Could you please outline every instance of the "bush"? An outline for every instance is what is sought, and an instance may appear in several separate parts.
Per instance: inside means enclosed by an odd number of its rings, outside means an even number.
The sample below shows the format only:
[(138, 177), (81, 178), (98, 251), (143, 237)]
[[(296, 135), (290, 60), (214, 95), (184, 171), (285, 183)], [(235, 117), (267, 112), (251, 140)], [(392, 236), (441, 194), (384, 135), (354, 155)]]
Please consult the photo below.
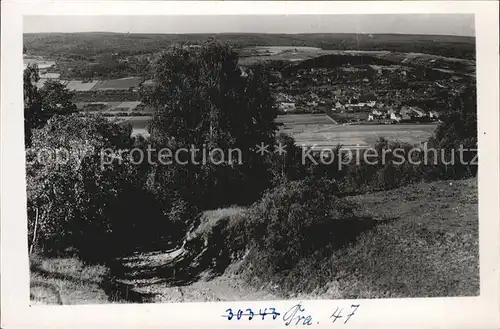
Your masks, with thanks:
[(286, 276), (298, 271), (297, 266), (303, 262), (307, 263), (309, 268), (313, 268), (324, 257), (334, 249), (343, 245), (352, 235), (355, 221), (349, 221), (353, 216), (353, 210), (351, 205), (334, 196), (337, 191), (336, 182), (325, 180), (287, 182), (266, 193), (260, 202), (256, 203), (246, 214), (246, 220), (235, 225), (243, 239), (234, 239), (235, 243), (244, 244), (241, 240), (246, 241), (251, 249), (249, 260), (248, 275), (257, 277), (260, 282), (268, 282), (272, 280), (282, 284)]
[[(88, 260), (99, 260), (134, 248), (156, 236), (168, 235), (168, 231), (172, 231), (173, 222), (162, 218), (162, 209), (152, 193), (145, 188), (149, 171), (148, 167), (130, 164), (130, 159), (124, 159), (107, 164), (102, 163), (102, 150), (130, 149), (133, 141), (130, 136), (130, 127), (124, 127), (109, 121), (101, 116), (86, 116), (70, 115), (52, 117), (44, 128), (34, 131), (33, 140), (33, 148), (27, 152), (27, 176), (29, 241), (33, 248), (39, 248), (42, 253), (54, 253), (59, 254), (71, 249), (81, 257)], [(37, 155), (48, 154), (53, 155), (64, 150), (68, 152), (67, 161), (37, 161)], [(166, 202), (171, 208), (172, 202)]]

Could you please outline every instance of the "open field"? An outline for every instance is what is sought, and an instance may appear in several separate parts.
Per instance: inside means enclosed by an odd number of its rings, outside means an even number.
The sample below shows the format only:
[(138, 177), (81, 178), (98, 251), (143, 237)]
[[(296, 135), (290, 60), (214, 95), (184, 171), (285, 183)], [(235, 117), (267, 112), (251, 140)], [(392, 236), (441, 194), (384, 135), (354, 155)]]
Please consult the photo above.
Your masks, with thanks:
[(417, 144), (425, 141), (430, 137), (437, 126), (434, 124), (399, 124), (395, 125), (343, 125), (324, 127), (313, 125), (295, 125), (285, 131), (295, 138), (298, 145), (322, 147), (334, 147), (340, 143), (344, 148), (363, 147), (373, 146), (379, 137), (383, 137), (389, 140), (412, 144)]
[(141, 104), (141, 101), (125, 101), (127, 102), (122, 102), (117, 105), (113, 110), (116, 111), (132, 111), (136, 108)]
[(83, 111), (88, 110), (94, 108), (95, 111), (105, 112), (109, 113), (110, 112), (126, 112), (135, 110), (141, 103), (140, 101), (126, 101), (124, 102), (77, 102), (76, 105), (79, 110)]
[(127, 117), (113, 117), (118, 120), (119, 123), (124, 124), (130, 124), (132, 127), (132, 135), (134, 136), (139, 135), (148, 136), (149, 134), (147, 130), (148, 121), (152, 118), (148, 116), (131, 116)]
[(330, 125), (335, 123), (325, 114), (296, 114), (278, 115), (276, 122), (283, 124), (284, 126), (297, 125)]
[(99, 81), (97, 80), (90, 82), (83, 83), (82, 81), (78, 80), (71, 80), (67, 83), (66, 87), (70, 90), (75, 91), (88, 91), (92, 90), (95, 86), (99, 84)]
[(51, 60), (47, 60), (39, 56), (31, 57), (27, 56), (23, 56), (23, 64), (24, 68), (26, 68), (28, 64), (35, 64), (37, 65), (39, 69), (45, 69), (50, 67), (56, 64), (56, 62)]
[(120, 90), (138, 87), (140, 83), (141, 83), (143, 79), (138, 77), (126, 77), (128, 78), (124, 78), (112, 80), (108, 80), (100, 82), (99, 84), (95, 86), (94, 90)]
[[(283, 124), (280, 130), (295, 138), (297, 145), (318, 148), (329, 148), (334, 147), (341, 143), (345, 148), (368, 147), (374, 145), (378, 138), (383, 137), (389, 140), (395, 140), (406, 143), (413, 144), (417, 144), (425, 141), (432, 135), (438, 124), (403, 124), (385, 125), (381, 124), (359, 125), (343, 125), (335, 124), (326, 114), (298, 114), (296, 115), (279, 115), (276, 121)], [(134, 117), (116, 117), (122, 123), (132, 124), (132, 135), (148, 135), (146, 128), (147, 124), (150, 119), (150, 116), (140, 116)]]
[(315, 145), (318, 149), (324, 147), (330, 148), (340, 144), (346, 148), (365, 147), (374, 145), (378, 138), (383, 137), (392, 140), (413, 144), (417, 144), (428, 139), (436, 129), (437, 124), (405, 124), (383, 125), (369, 124), (371, 125), (342, 125), (334, 124), (330, 118), (323, 114), (316, 114), (312, 115), (307, 114), (303, 115), (288, 115), (278, 116), (277, 122), (283, 122), (282, 131), (288, 134), (295, 139), (298, 145), (312, 147)]
[(424, 66), (446, 73), (453, 74), (460, 74), (474, 77), (476, 64), (474, 60), (451, 57), (446, 57), (430, 54), (411, 52), (394, 52), (382, 50), (377, 51), (367, 50), (327, 50), (319, 48), (309, 47), (284, 47), (270, 46), (268, 47), (248, 47), (241, 50), (239, 63), (244, 66), (253, 65), (258, 63), (275, 61), (296, 62), (303, 62), (317, 58), (323, 57), (328, 61), (337, 62), (340, 58), (356, 60), (356, 58), (364, 58), (361, 63), (365, 62), (369, 64), (366, 60), (370, 60), (374, 63), (379, 63), (396, 65), (415, 66), (419, 67)]

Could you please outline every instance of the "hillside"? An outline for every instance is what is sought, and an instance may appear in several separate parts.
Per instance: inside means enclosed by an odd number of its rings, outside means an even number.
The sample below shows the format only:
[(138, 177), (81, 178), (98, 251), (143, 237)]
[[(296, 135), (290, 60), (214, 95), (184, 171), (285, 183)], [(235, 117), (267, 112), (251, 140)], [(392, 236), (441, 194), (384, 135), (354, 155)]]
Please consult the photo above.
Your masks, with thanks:
[[(360, 298), (446, 296), (474, 296), (479, 292), (478, 239), (477, 180), (471, 179), (460, 181), (445, 181), (415, 184), (393, 190), (348, 197), (359, 204), (358, 213), (364, 216), (370, 216), (381, 224), (361, 235), (356, 242), (341, 250), (330, 259), (325, 259), (325, 264), (339, 267), (339, 275), (324, 286), (292, 297), (309, 298)], [(287, 296), (287, 292), (274, 290), (268, 283), (265, 289), (257, 289), (244, 281), (245, 259), (236, 259), (220, 256), (225, 252), (218, 236), (235, 216), (244, 213), (244, 209), (237, 208), (204, 213), (198, 227), (193, 227), (182, 248), (165, 252), (139, 254), (121, 259), (118, 266), (111, 271), (118, 280), (118, 284), (148, 299), (165, 302), (275, 299)]]
[[(269, 284), (263, 289), (257, 289), (244, 280), (245, 258), (221, 257), (224, 247), (217, 242), (224, 227), (236, 216), (245, 213), (243, 208), (229, 208), (204, 213), (186, 237), (184, 245), (179, 249), (138, 254), (120, 259), (106, 271), (101, 267), (78, 265), (76, 261), (55, 259), (45, 260), (39, 271), (35, 268), (31, 283), (39, 288), (33, 299), (51, 303), (50, 292), (43, 292), (43, 286), (59, 286), (62, 301), (71, 300), (72, 290), (76, 283), (79, 291), (85, 292), (85, 302), (102, 303), (106, 293), (110, 301), (149, 302), (182, 302), (279, 299), (286, 296), (306, 299), (311, 298), (358, 298), (454, 296), (476, 296), (479, 291), (477, 182), (476, 178), (462, 181), (444, 181), (415, 184), (393, 190), (348, 197), (359, 204), (358, 212), (363, 215), (369, 215), (382, 224), (361, 235), (356, 242), (340, 251), (330, 259), (325, 259), (325, 264), (336, 266), (341, 270), (336, 278), (330, 278), (329, 283), (308, 292), (290, 296), (285, 291), (276, 291)], [(100, 282), (87, 280), (90, 271), (100, 271)]]
[(28, 54), (34, 54), (52, 58), (66, 57), (76, 59), (88, 59), (100, 55), (117, 52), (123, 55), (136, 55), (156, 52), (174, 42), (180, 42), (190, 44), (198, 44), (210, 38), (215, 38), (236, 47), (263, 46), (289, 46), (316, 47), (328, 50), (336, 49), (341, 50), (385, 50), (397, 52), (418, 52), (457, 58), (475, 59), (475, 38), (471, 37), (436, 35), (375, 34), (323, 33), (299, 34), (228, 33), (216, 34), (133, 34), (100, 32), (102, 33), (34, 33), (24, 34), (23, 38)]

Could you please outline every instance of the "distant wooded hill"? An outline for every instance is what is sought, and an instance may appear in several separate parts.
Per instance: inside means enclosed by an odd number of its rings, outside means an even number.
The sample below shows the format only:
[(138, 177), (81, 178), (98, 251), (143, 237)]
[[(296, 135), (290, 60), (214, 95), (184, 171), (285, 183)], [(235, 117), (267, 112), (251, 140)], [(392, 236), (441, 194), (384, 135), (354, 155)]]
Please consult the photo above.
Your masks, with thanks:
[(119, 57), (128, 56), (145, 55), (156, 52), (168, 47), (172, 43), (198, 44), (210, 38), (215, 38), (221, 42), (225, 42), (237, 48), (252, 46), (300, 46), (317, 47), (327, 50), (337, 49), (344, 50), (385, 50), (399, 52), (417, 52), (466, 59), (475, 59), (475, 38), (462, 36), (426, 35), (391, 34), (340, 34), (326, 33), (302, 34), (255, 34), (251, 33), (203, 34), (136, 34), (95, 32), (93, 33), (32, 33), (24, 34), (24, 44), (27, 54), (38, 55), (61, 60), (98, 60), (99, 56), (105, 56), (114, 55)]

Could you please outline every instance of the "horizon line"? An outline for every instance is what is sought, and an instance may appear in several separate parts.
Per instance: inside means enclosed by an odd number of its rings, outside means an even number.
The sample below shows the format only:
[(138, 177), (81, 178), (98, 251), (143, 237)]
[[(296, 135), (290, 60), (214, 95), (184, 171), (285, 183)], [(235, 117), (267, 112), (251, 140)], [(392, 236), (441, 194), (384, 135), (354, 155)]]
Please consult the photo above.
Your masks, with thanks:
[(273, 35), (305, 35), (328, 34), (349, 34), (354, 35), (358, 34), (381, 35), (410, 35), (433, 36), (465, 37), (470, 38), (476, 38), (475, 35), (444, 34), (430, 33), (409, 33), (395, 32), (389, 33), (367, 32), (297, 32), (293, 33), (281, 32), (126, 32), (106, 31), (84, 31), (62, 32), (58, 31), (38, 32), (23, 32), (23, 35), (28, 34), (92, 34), (103, 33), (114, 34), (157, 35), (207, 35), (212, 34), (216, 35), (231, 34), (240, 35), (250, 34)]

